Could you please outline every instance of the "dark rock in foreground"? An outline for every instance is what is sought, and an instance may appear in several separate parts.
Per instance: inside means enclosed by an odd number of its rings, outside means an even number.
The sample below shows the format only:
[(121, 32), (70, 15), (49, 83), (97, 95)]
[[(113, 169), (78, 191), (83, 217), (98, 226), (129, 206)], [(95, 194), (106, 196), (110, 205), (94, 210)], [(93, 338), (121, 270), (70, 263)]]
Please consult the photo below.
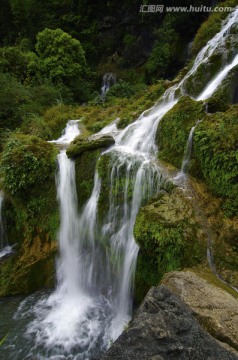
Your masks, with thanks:
[(160, 360), (164, 359), (193, 360), (238, 360), (237, 356), (231, 353), (222, 347), (208, 334), (203, 330), (196, 320), (191, 311), (177, 296), (172, 294), (164, 285), (151, 288), (129, 326), (106, 353), (99, 360), (128, 360), (135, 359)]

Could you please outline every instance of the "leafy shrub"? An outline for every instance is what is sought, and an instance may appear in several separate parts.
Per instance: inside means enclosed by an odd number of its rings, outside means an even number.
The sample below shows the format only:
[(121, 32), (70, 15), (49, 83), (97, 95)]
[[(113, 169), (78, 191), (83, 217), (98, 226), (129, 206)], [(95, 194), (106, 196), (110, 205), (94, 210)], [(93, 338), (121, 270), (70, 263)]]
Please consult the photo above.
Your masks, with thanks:
[(36, 76), (36, 73), (39, 67), (32, 65), (37, 63), (37, 57), (35, 53), (31, 52), (24, 52), (18, 47), (11, 46), (7, 47), (0, 48), (0, 71), (4, 72), (4, 73), (8, 72), (12, 75), (19, 81), (22, 83), (26, 82), (30, 82), (32, 77)]
[(42, 78), (50, 80), (53, 84), (63, 84), (71, 89), (74, 95), (76, 96), (78, 91), (84, 95), (85, 91), (84, 87), (88, 86), (87, 82), (82, 78), (86, 75), (87, 67), (83, 49), (79, 41), (73, 38), (61, 29), (52, 30), (48, 28), (37, 34), (36, 50), (39, 57), (39, 61), (38, 64)]
[(1, 170), (3, 177), (3, 185), (5, 190), (10, 193), (19, 197), (27, 197), (29, 190), (33, 187), (37, 187), (48, 179), (53, 177), (56, 168), (56, 164), (55, 160), (57, 151), (54, 146), (34, 136), (18, 134), (15, 134), (10, 137), (3, 150), (1, 164)]
[(128, 83), (122, 80), (119, 80), (119, 82), (112, 86), (107, 93), (107, 98), (113, 97), (124, 98), (129, 98), (133, 96), (134, 94), (134, 90), (132, 86)]
[(53, 139), (53, 135), (52, 131), (43, 118), (37, 115), (32, 115), (32, 116), (25, 119), (22, 124), (20, 130), (25, 134), (33, 135), (41, 138), (45, 140), (51, 140)]
[(163, 77), (168, 74), (172, 70), (170, 68), (172, 63), (178, 56), (178, 51), (179, 37), (173, 28), (168, 28), (165, 26), (158, 29), (156, 33), (156, 40), (149, 58), (145, 66), (148, 73), (150, 79), (154, 77), (158, 79), (159, 78)]
[(14, 78), (8, 74), (0, 73), (0, 127), (3, 128), (15, 129), (18, 125), (19, 126), (23, 118), (22, 107), (30, 101), (30, 94), (28, 90)]

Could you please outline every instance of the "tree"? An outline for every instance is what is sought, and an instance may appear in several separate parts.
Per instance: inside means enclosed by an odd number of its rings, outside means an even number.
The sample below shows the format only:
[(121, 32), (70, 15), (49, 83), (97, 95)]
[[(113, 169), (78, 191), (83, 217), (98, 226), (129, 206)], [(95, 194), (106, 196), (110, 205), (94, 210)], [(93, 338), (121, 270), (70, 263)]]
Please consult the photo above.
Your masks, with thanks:
[[(22, 83), (26, 82), (30, 82), (32, 77), (35, 77), (37, 68), (35, 65), (37, 62), (37, 58), (36, 54), (30, 51), (22, 51), (19, 46), (9, 46), (0, 48), (0, 71), (5, 73), (9, 73), (15, 77), (18, 81)], [(34, 64), (34, 66), (31, 65)]]
[(42, 75), (46, 77), (55, 83), (63, 81), (67, 86), (76, 78), (81, 77), (85, 74), (86, 68), (86, 62), (83, 49), (79, 41), (73, 38), (62, 30), (60, 29), (53, 30), (49, 29), (45, 29), (37, 35), (37, 39), (36, 50), (39, 57), (39, 62)]
[(57, 85), (61, 84), (69, 88), (73, 94), (75, 100), (85, 101), (87, 97), (86, 93), (88, 80), (86, 80), (88, 70), (84, 54), (84, 51), (79, 41), (73, 38), (67, 33), (60, 29), (53, 30), (49, 29), (45, 29), (37, 35), (36, 51), (38, 55), (38, 65), (42, 80), (46, 79)]

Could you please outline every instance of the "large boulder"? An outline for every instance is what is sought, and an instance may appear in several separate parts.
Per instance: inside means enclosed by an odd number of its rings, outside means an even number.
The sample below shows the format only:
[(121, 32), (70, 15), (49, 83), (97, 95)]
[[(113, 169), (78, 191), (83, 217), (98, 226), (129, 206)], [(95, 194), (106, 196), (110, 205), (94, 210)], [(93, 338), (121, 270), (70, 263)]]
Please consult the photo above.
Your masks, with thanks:
[(173, 294), (164, 286), (152, 287), (128, 327), (105, 354), (99, 359), (104, 360), (130, 360), (134, 359), (139, 360), (169, 360), (173, 359), (184, 360), (237, 360), (237, 356), (222, 347), (208, 334), (203, 330), (193, 315), (190, 309), (181, 301), (179, 297)]
[[(238, 293), (231, 289), (227, 288), (225, 284), (217, 279), (215, 276), (203, 270), (201, 273), (202, 277), (191, 271), (175, 272), (171, 272), (165, 276), (162, 283), (171, 291), (182, 299), (193, 311), (201, 326), (215, 338), (224, 344), (227, 344), (238, 351)], [(231, 291), (229, 293), (225, 290)]]

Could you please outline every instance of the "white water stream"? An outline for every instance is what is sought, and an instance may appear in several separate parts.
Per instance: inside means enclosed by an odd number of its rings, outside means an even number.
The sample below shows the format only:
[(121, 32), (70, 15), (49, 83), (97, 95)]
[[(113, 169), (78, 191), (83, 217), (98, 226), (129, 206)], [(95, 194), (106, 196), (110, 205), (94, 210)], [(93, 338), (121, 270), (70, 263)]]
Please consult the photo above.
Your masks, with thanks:
[(113, 86), (116, 82), (116, 75), (113, 73), (105, 73), (103, 76), (103, 80), (101, 90), (101, 96), (104, 97), (112, 85)]
[(2, 211), (3, 209), (4, 195), (2, 191), (0, 191), (0, 259), (12, 253), (12, 246), (9, 245), (7, 240), (5, 231), (4, 227)]
[[(59, 170), (57, 177), (57, 190), (60, 206), (61, 222), (59, 234), (60, 254), (57, 264), (57, 289), (49, 297), (45, 296), (30, 309), (34, 318), (27, 327), (27, 336), (34, 345), (29, 353), (37, 359), (68, 359), (81, 360), (93, 358), (110, 345), (110, 341), (116, 339), (132, 315), (132, 291), (138, 248), (133, 235), (133, 228), (138, 210), (160, 187), (163, 175), (156, 162), (156, 150), (155, 137), (159, 121), (173, 107), (184, 92), (186, 82), (196, 71), (201, 63), (206, 62), (216, 49), (223, 44), (231, 28), (238, 20), (238, 10), (235, 10), (224, 24), (221, 31), (201, 50), (194, 62), (193, 66), (180, 83), (167, 90), (159, 102), (151, 109), (143, 113), (137, 121), (118, 133), (115, 124), (110, 128), (113, 132), (117, 144), (104, 153), (99, 161), (105, 161), (106, 157), (110, 157), (108, 164), (108, 194), (106, 210), (101, 216), (98, 211), (98, 202), (101, 196), (106, 196), (102, 191), (103, 184), (96, 170), (94, 180), (94, 187), (91, 195), (80, 214), (78, 210), (74, 162), (67, 158), (65, 148), (58, 154)], [(237, 65), (237, 55), (230, 64), (224, 66), (196, 99), (203, 100), (212, 95), (232, 68)], [(56, 143), (66, 146), (79, 134), (77, 123), (71, 121), (67, 126), (64, 134)], [(108, 133), (108, 127), (98, 135)], [(24, 303), (17, 312), (23, 312)]]

